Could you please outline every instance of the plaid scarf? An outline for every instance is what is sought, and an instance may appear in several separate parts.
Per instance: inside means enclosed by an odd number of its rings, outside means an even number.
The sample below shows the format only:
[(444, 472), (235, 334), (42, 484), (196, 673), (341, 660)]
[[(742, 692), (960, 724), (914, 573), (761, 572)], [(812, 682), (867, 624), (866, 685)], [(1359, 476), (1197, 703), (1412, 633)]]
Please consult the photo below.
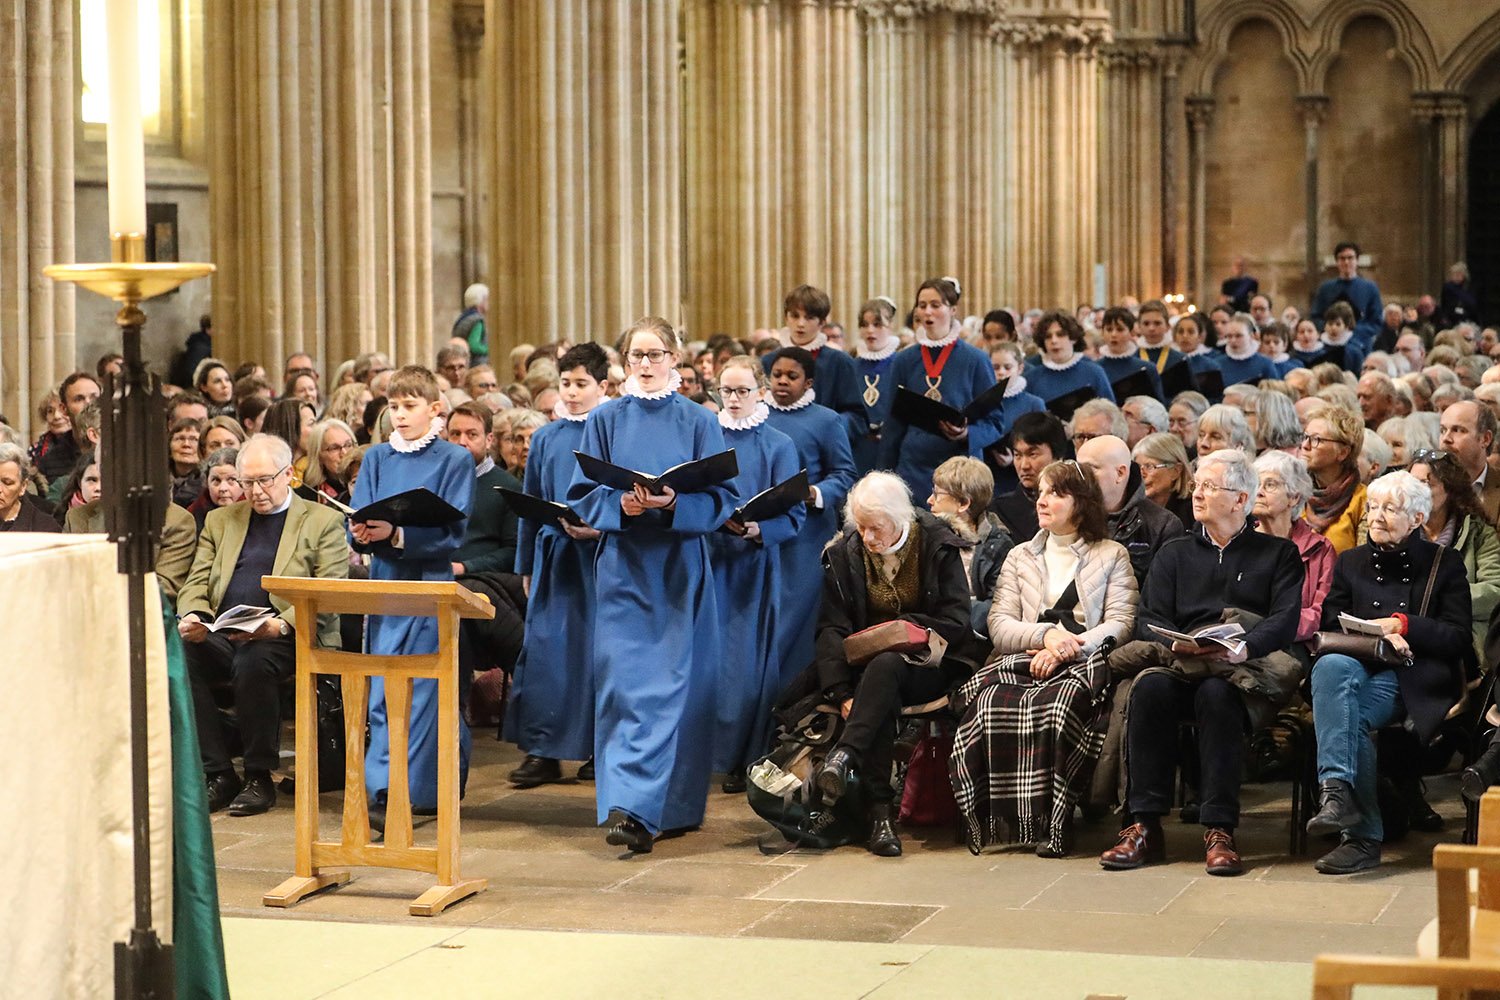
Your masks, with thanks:
[(1320, 533), (1325, 532), (1329, 526), (1341, 516), (1350, 503), (1358, 481), (1355, 471), (1350, 471), (1345, 477), (1325, 488), (1315, 488), (1307, 503), (1304, 518), (1314, 530)]

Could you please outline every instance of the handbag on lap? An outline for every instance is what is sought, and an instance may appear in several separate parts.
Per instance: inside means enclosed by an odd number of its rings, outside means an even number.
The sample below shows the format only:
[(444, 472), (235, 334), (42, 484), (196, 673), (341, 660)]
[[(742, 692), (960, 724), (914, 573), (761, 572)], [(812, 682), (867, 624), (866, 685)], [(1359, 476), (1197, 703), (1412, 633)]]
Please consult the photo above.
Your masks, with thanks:
[[(941, 638), (929, 633), (928, 629), (905, 620), (893, 620), (857, 632), (844, 639), (843, 647), (846, 659), (851, 666), (862, 666), (882, 653), (895, 652), (907, 655), (931, 651), (932, 638)], [(941, 660), (942, 650), (936, 653), (936, 660)]]

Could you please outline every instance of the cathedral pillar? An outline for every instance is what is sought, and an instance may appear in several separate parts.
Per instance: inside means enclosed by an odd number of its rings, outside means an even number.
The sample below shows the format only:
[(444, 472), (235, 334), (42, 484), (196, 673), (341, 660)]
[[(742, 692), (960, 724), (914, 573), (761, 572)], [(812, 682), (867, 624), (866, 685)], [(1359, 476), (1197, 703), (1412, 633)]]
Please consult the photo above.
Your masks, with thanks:
[(1321, 126), (1326, 116), (1329, 104), (1328, 96), (1310, 94), (1297, 96), (1297, 102), (1303, 117), (1305, 132), (1304, 152), (1306, 232), (1305, 257), (1305, 278), (1308, 289), (1317, 289), (1322, 279), (1319, 240), (1319, 143)]
[(1424, 233), (1422, 275), (1430, 288), (1446, 280), (1448, 267), (1466, 256), (1468, 128), (1468, 101), (1463, 95), (1452, 93), (1425, 93), (1413, 95), (1413, 112), (1426, 127), (1423, 169), (1428, 202), (1422, 215)]
[(41, 273), (44, 265), (74, 261), (74, 63), (73, 4), (67, 0), (0, 0), (0, 210), (5, 236), (0, 245), (0, 413), (31, 437), (40, 430), (33, 409), (75, 366), (75, 294), (73, 285), (53, 283)]
[(1200, 95), (1187, 98), (1186, 112), (1189, 128), (1189, 159), (1190, 211), (1187, 273), (1190, 298), (1201, 304), (1217, 302), (1206, 272), (1207, 236), (1207, 165), (1206, 136), (1213, 117), (1215, 101), (1212, 97)]
[(485, 152), (486, 142), (481, 113), (481, 60), (485, 28), (483, 0), (456, 0), (453, 9), (453, 30), (458, 55), (459, 177), (463, 195), (460, 223), (462, 281), (466, 284), (491, 279), (487, 241), (487, 209), (490, 190), (487, 167), (490, 158)]

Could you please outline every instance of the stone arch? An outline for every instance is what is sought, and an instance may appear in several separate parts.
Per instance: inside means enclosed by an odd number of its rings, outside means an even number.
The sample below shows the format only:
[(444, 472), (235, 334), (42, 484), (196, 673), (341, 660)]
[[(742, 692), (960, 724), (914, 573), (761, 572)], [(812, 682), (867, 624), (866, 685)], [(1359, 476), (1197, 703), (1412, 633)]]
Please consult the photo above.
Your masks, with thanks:
[(1446, 59), (1442, 68), (1443, 89), (1458, 92), (1468, 92), (1474, 85), (1476, 75), (1486, 68), (1486, 64), (1500, 52), (1500, 12), (1496, 12), (1477, 27)]
[(1253, 19), (1269, 22), (1281, 36), (1284, 54), (1296, 73), (1300, 92), (1308, 92), (1310, 60), (1303, 46), (1307, 26), (1292, 6), (1284, 0), (1245, 0), (1241, 2), (1221, 4), (1205, 16), (1199, 27), (1200, 53), (1191, 71), (1185, 76), (1186, 92), (1204, 94), (1212, 92), (1215, 78), (1228, 55), (1230, 37), (1240, 25)]
[(1342, 38), (1350, 23), (1361, 17), (1375, 17), (1385, 21), (1393, 30), (1396, 40), (1395, 50), (1410, 70), (1415, 92), (1435, 90), (1440, 78), (1437, 61), (1430, 38), (1419, 20), (1402, 0), (1335, 0), (1321, 11), (1313, 27), (1316, 43), (1309, 69), (1310, 92), (1321, 93), (1325, 90), (1328, 71), (1339, 57)]

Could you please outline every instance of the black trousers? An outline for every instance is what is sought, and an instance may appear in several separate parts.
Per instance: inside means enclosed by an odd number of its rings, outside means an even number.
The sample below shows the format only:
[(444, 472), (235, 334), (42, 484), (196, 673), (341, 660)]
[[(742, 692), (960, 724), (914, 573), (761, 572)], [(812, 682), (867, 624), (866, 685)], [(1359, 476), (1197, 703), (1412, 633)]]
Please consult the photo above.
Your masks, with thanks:
[(222, 718), (213, 695), (214, 687), (231, 684), (243, 751), (244, 766), (247, 771), (273, 771), (279, 764), (281, 712), (281, 684), (293, 675), (295, 668), (295, 642), (291, 636), (237, 643), (212, 632), (202, 643), (184, 643), (204, 771), (210, 774), (233, 768), (226, 744)]
[(1206, 826), (1236, 827), (1239, 818), (1241, 781), (1246, 742), (1247, 715), (1239, 691), (1225, 678), (1188, 679), (1165, 672), (1149, 672), (1136, 677), (1130, 694), (1126, 733), (1127, 809), (1134, 817), (1161, 816), (1171, 811), (1174, 795), (1173, 781), (1180, 744), (1179, 723), (1192, 720), (1196, 725), (1200, 773), (1200, 822)]
[(936, 699), (948, 691), (949, 679), (941, 668), (909, 665), (899, 653), (884, 653), (877, 656), (866, 665), (859, 679), (843, 735), (838, 745), (855, 753), (861, 765), (861, 777), (872, 801), (891, 801), (894, 794), (889, 779), (896, 721), (903, 706), (922, 704)]

